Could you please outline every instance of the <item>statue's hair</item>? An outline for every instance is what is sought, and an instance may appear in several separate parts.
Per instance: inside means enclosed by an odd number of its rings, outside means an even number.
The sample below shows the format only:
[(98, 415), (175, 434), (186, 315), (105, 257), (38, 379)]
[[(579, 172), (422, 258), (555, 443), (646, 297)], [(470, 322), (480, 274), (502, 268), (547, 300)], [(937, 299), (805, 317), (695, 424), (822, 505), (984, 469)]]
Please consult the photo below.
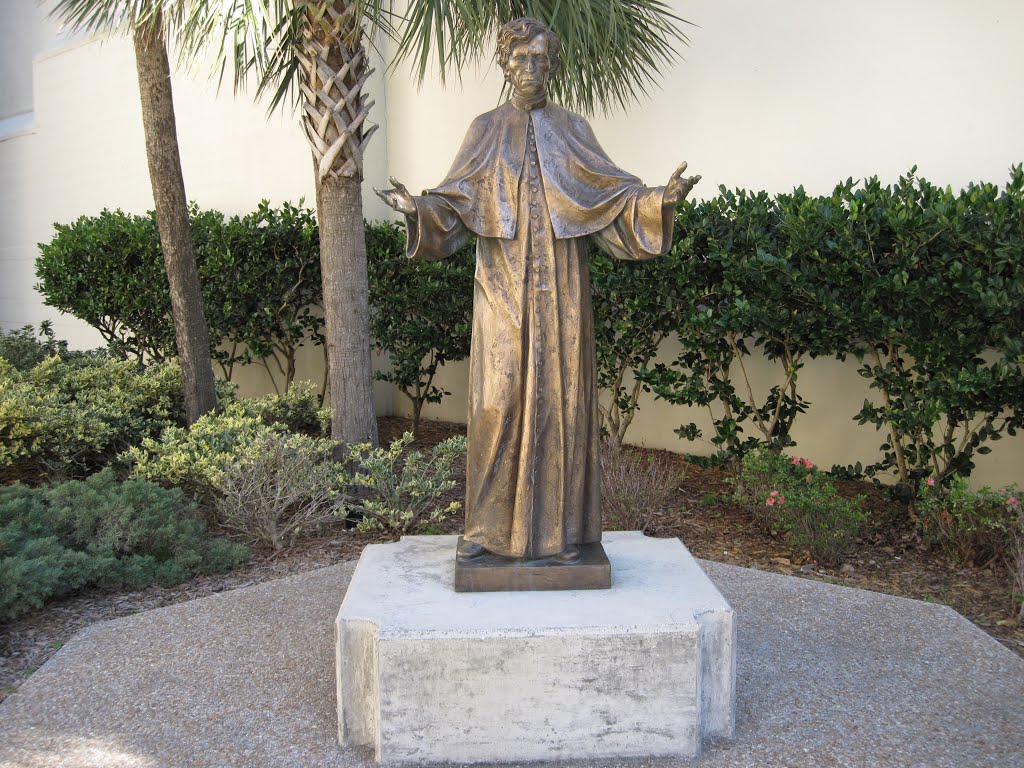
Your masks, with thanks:
[(529, 17), (522, 17), (508, 22), (499, 29), (497, 36), (497, 47), (496, 56), (499, 66), (506, 72), (512, 49), (515, 45), (528, 42), (538, 35), (546, 35), (548, 42), (548, 55), (550, 62), (549, 74), (554, 75), (561, 66), (559, 38), (544, 23)]

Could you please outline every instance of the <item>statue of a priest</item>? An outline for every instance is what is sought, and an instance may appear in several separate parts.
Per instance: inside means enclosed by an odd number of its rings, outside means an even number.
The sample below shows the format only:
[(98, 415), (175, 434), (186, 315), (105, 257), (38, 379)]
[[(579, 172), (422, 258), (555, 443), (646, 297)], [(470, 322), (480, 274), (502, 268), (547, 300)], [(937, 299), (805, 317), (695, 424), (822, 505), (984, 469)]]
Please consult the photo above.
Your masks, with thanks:
[(593, 325), (585, 236), (595, 236), (606, 251), (622, 259), (647, 259), (665, 252), (671, 245), (675, 207), (701, 177), (683, 178), (686, 162), (679, 166), (665, 187), (649, 188), (609, 160), (585, 119), (547, 101), (547, 80), (559, 70), (559, 39), (535, 19), (521, 18), (505, 24), (498, 33), (497, 58), (511, 87), (510, 101), (475, 119), (444, 182), (416, 197), (392, 177), (393, 189), (377, 192), (387, 204), (407, 217), (409, 257), (434, 260), (452, 255), (475, 233), (477, 249), (469, 391), (466, 526), (456, 557), (464, 562), (488, 553), (527, 560), (553, 558), (566, 564), (578, 561), (581, 544), (601, 541), (598, 402)]

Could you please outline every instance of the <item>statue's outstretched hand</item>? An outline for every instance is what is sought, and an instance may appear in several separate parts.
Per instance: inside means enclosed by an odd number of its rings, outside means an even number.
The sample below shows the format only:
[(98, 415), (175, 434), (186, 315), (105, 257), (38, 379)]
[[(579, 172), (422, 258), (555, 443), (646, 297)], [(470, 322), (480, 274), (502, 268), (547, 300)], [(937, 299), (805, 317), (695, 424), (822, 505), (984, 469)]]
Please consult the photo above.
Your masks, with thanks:
[(700, 181), (701, 177), (700, 175), (683, 178), (682, 174), (684, 173), (687, 167), (687, 162), (683, 161), (672, 175), (665, 189), (663, 196), (663, 207), (672, 207), (685, 198), (696, 184)]
[(383, 202), (393, 209), (408, 216), (416, 216), (416, 208), (412, 196), (404, 185), (398, 181), (393, 177), (389, 177), (389, 181), (394, 187), (393, 189), (385, 190), (374, 188), (374, 191)]

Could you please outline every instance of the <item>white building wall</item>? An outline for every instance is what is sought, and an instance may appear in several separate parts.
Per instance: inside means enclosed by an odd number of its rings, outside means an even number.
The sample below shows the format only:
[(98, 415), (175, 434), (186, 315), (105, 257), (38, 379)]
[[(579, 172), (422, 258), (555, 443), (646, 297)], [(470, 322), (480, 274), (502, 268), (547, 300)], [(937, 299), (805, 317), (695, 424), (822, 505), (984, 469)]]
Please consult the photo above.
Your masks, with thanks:
[[(720, 185), (780, 192), (802, 183), (811, 193), (828, 193), (839, 179), (876, 174), (889, 183), (915, 164), (928, 180), (958, 187), (972, 180), (1005, 181), (1010, 164), (1024, 160), (1024, 102), (1018, 95), (1024, 76), (1024, 6), (1015, 0), (979, 0), (968, 5), (947, 0), (867, 0), (854, 4), (814, 0), (673, 0), (675, 12), (697, 25), (688, 29), (693, 44), (648, 100), (624, 113), (593, 118), (594, 130), (611, 157), (652, 184), (662, 184), (682, 158), (704, 177), (694, 195), (712, 196)], [(73, 318), (56, 316), (33, 291), (36, 243), (50, 239), (53, 224), (116, 207), (139, 213), (152, 207), (130, 42), (121, 38), (67, 44), (29, 0), (0, 0), (0, 326), (10, 328), (52, 317), (60, 335), (83, 347), (98, 343), (98, 335)], [(174, 85), (186, 191), (199, 205), (232, 214), (251, 211), (260, 199), (314, 202), (311, 160), (296, 119), (289, 114), (270, 117), (246, 95), (217, 94), (210, 83), (176, 74)], [(490, 63), (444, 90), (435, 81), (418, 90), (403, 67), (385, 82), (378, 72), (371, 88), (378, 102), (371, 119), (384, 125), (371, 144), (364, 200), (369, 219), (389, 213), (370, 191), (393, 173), (415, 191), (442, 179), (472, 117), (497, 105), (502, 77)], [(823, 465), (869, 458), (881, 437), (849, 420), (868, 393), (852, 369), (828, 361), (811, 363), (801, 374), (801, 387), (814, 406), (798, 423), (799, 451)], [(636, 442), (676, 450), (701, 450), (680, 442), (671, 430), (692, 417), (645, 397), (629, 437)], [(997, 483), (1024, 479), (1024, 439), (1017, 437), (980, 460), (979, 481)], [(455, 364), (444, 373), (444, 383), (455, 395), (425, 413), (428, 418), (464, 418), (465, 364)], [(312, 352), (301, 375), (319, 376), (318, 351)], [(252, 369), (243, 378), (249, 392), (266, 385)], [(391, 394), (380, 388), (377, 408), (388, 411)], [(32, 103), (25, 103), (26, 83), (31, 83)]]
[[(99, 334), (78, 319), (52, 311), (34, 290), (37, 244), (52, 239), (54, 222), (66, 223), (109, 207), (140, 214), (154, 207), (146, 160), (133, 49), (130, 39), (118, 36), (65, 43), (35, 56), (31, 66), (35, 85), (31, 113), (0, 137), (0, 327), (13, 328), (51, 318), (57, 334), (79, 348), (101, 345)], [(233, 95), (229, 83), (218, 94), (215, 82), (204, 77), (176, 73), (172, 82), (186, 195), (204, 208), (215, 208), (230, 215), (252, 212), (263, 197), (275, 204), (303, 199), (308, 207), (315, 207), (314, 166), (295, 112), (266, 115), (266, 105), (254, 103), (250, 94)], [(383, 128), (368, 149), (364, 204), (367, 217), (380, 218), (390, 212), (369, 189), (386, 181), (386, 147)], [(265, 371), (253, 365), (235, 376), (246, 393), (270, 390)], [(322, 380), (321, 350), (310, 348), (301, 355), (299, 377)], [(385, 95), (382, 74), (372, 76), (371, 89), (378, 99), (370, 119), (383, 120)], [(391, 390), (378, 384), (376, 392), (378, 410), (391, 412)]]

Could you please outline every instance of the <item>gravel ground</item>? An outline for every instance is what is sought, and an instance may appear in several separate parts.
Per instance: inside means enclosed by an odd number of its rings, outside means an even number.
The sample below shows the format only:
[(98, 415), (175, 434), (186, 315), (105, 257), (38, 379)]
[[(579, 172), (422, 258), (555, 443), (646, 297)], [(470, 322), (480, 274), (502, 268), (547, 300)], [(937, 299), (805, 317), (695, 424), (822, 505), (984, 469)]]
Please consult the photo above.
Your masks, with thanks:
[[(354, 566), (345, 563), (91, 626), (77, 635), (0, 707), (0, 766), (7, 768), (151, 766), (259, 766), (371, 766), (367, 753), (336, 746), (333, 622)], [(1024, 767), (1024, 661), (947, 607), (711, 562), (701, 563), (738, 613), (737, 738), (710, 746), (697, 761), (632, 762), (628, 765), (680, 765), (721, 768), (776, 766)]]

